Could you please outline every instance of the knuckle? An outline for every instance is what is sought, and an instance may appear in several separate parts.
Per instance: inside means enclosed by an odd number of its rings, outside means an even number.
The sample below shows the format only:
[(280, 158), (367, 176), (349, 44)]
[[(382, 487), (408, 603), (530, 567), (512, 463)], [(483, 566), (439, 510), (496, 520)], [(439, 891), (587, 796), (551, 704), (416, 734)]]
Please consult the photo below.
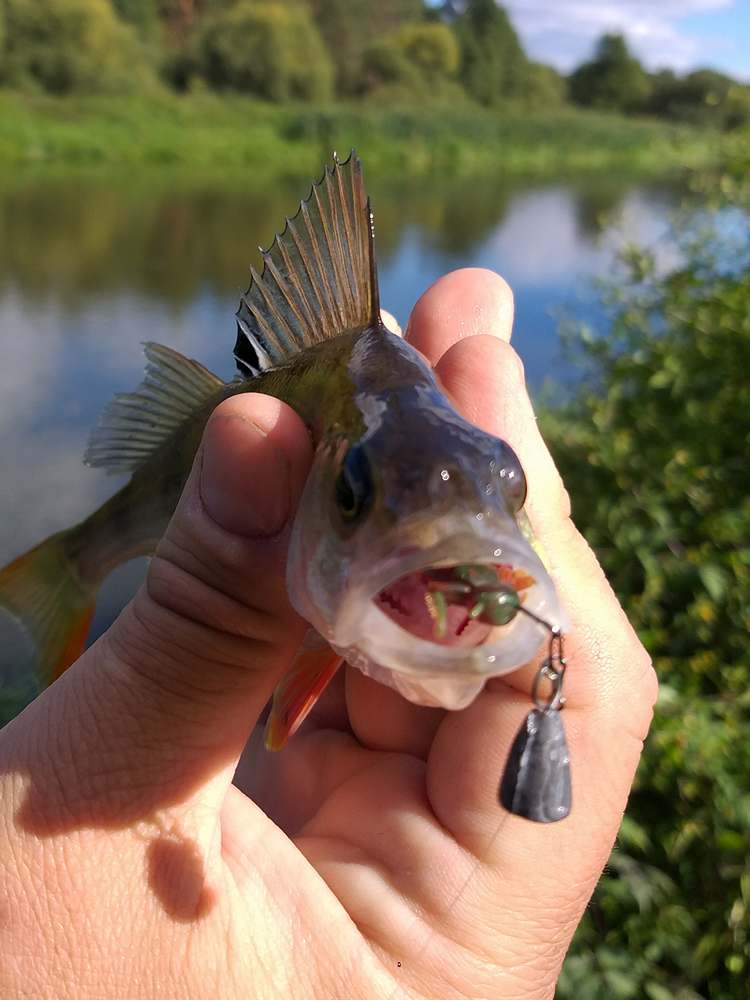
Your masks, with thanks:
[(506, 369), (510, 372), (512, 376), (517, 382), (519, 386), (525, 386), (525, 366), (518, 352), (509, 344), (501, 342), (501, 362)]
[(651, 656), (644, 646), (639, 641), (639, 655), (635, 664), (636, 672), (635, 687), (642, 701), (653, 707), (656, 703), (658, 697), (659, 687), (658, 677)]
[(572, 505), (570, 493), (565, 486), (561, 476), (558, 481), (559, 485), (558, 501), (561, 514), (564, 519), (572, 524)]
[(604, 669), (611, 679), (609, 684), (602, 683), (598, 697), (601, 709), (619, 730), (626, 733), (640, 744), (645, 740), (653, 718), (654, 708), (658, 694), (658, 681), (650, 656), (623, 615), (626, 626), (622, 641), (614, 644), (615, 648), (601, 654), (606, 663)]

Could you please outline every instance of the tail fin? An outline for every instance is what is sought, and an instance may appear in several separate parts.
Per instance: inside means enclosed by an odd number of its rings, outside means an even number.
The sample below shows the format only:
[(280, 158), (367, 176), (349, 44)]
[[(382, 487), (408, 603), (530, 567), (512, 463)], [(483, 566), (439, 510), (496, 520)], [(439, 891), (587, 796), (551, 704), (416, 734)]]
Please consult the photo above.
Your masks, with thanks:
[(20, 624), (33, 645), (33, 651), (3, 642), (0, 652), (0, 726), (8, 721), (45, 687), (60, 675), (83, 651), (94, 608), (94, 591), (81, 583), (66, 550), (66, 539), (70, 532), (61, 532), (47, 539), (0, 570), (0, 617), (4, 612)]

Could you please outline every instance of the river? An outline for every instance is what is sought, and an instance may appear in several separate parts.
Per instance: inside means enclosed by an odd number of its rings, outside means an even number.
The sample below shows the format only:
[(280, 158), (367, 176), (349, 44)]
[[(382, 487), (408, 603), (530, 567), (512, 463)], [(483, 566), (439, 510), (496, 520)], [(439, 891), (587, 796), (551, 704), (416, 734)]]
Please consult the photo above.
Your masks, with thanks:
[[(80, 464), (89, 429), (114, 391), (134, 389), (141, 377), (141, 341), (157, 340), (193, 356), (227, 378), (233, 374), (234, 311), (261, 243), (266, 246), (305, 188), (288, 180), (270, 190), (246, 189), (235, 181), (150, 175), (115, 177), (44, 173), (0, 180), (0, 565), (46, 535), (89, 513), (120, 482)], [(578, 181), (503, 184), (375, 185), (374, 194), (382, 302), (404, 325), (414, 300), (440, 275), (457, 267), (482, 266), (501, 272), (513, 287), (516, 299), (515, 345), (523, 358), (532, 390), (538, 391), (549, 379), (568, 387), (577, 380), (575, 365), (561, 350), (557, 326), (563, 312), (595, 326), (604, 319), (593, 284), (612, 275), (618, 249), (628, 240), (646, 243), (670, 257), (669, 218), (679, 196), (673, 186), (608, 177)], [(110, 622), (143, 575), (142, 562), (118, 570), (103, 588), (92, 630), (94, 636)]]

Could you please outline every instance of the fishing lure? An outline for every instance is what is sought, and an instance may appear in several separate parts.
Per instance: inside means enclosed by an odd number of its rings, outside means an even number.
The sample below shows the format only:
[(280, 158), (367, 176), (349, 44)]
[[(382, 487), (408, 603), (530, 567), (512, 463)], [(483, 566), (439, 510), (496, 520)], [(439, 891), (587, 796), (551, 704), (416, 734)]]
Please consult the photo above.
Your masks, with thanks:
[(543, 677), (554, 680), (558, 694), (545, 704), (539, 698), (515, 744), (503, 783), (501, 800), (511, 811), (547, 822), (566, 812), (567, 758), (559, 716), (564, 615), (523, 510), (527, 481), (511, 446), (472, 425), (454, 409), (425, 360), (410, 344), (387, 330), (381, 321), (371, 213), (358, 158), (353, 154), (344, 162), (335, 159), (269, 248), (238, 309), (235, 354), (240, 376), (227, 384), (198, 363), (166, 347), (146, 343), (147, 375), (136, 392), (116, 396), (93, 432), (85, 462), (131, 476), (125, 486), (84, 521), (49, 538), (0, 571), (0, 605), (23, 625), (35, 648), (31, 665), (5, 664), (0, 694), (10, 715), (76, 659), (84, 645), (97, 591), (107, 573), (124, 560), (153, 552), (181, 493), (208, 418), (218, 402), (240, 392), (264, 392), (291, 405), (308, 426), (316, 451), (293, 527), (287, 563), (287, 586), (291, 602), (312, 628), (273, 699), (266, 735), (267, 746), (278, 750), (295, 731), (344, 661), (419, 704), (460, 710), (477, 696), (489, 677), (499, 676), (531, 660), (544, 640), (554, 639)]

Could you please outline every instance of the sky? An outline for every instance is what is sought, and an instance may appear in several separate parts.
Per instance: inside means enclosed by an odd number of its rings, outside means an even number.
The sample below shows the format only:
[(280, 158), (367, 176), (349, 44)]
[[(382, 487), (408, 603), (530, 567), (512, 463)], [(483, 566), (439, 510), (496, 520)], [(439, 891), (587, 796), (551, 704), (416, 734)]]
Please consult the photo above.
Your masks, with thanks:
[(505, 0), (502, 4), (508, 12), (530, 56), (567, 72), (590, 55), (596, 40), (603, 32), (615, 30), (624, 34), (633, 50), (649, 69), (670, 68), (682, 72), (701, 67), (711, 67), (750, 83), (750, 0), (602, 0)]

